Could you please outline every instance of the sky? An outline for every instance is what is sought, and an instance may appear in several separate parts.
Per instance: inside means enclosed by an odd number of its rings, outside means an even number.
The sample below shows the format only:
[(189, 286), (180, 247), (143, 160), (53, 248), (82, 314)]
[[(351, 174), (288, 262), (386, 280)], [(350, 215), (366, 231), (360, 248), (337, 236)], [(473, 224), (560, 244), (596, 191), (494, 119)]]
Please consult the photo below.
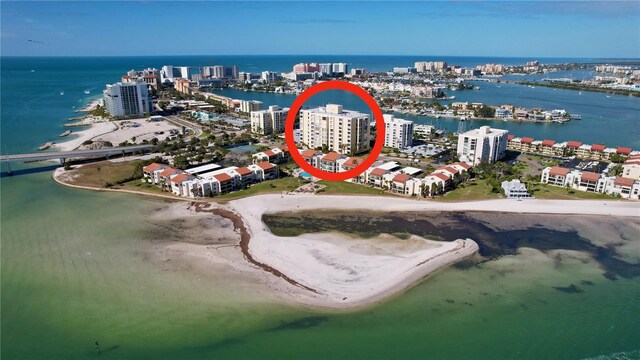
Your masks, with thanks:
[(414, 55), (619, 58), (640, 58), (640, 1), (624, 2), (552, 2), (351, 2), (347, 1), (329, 2), (296, 1), (224, 2), (139, 1), (135, 2), (27, 2), (0, 1), (0, 53), (4, 56), (63, 56), (190, 55), (322, 55)]

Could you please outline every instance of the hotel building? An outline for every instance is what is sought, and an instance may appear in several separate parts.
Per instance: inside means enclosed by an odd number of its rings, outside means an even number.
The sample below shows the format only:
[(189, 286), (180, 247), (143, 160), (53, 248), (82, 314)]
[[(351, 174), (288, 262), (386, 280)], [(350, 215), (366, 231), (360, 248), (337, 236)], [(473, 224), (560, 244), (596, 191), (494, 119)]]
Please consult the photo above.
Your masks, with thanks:
[(313, 149), (326, 147), (330, 151), (334, 151), (343, 154), (356, 154), (370, 149), (370, 116), (356, 111), (344, 110), (342, 105), (329, 104), (325, 107), (321, 107), (303, 110), (300, 111), (300, 128), (302, 131), (302, 142), (309, 148)]
[(109, 84), (103, 92), (103, 97), (106, 110), (113, 116), (119, 118), (142, 116), (153, 111), (152, 99), (147, 88), (147, 84), (143, 82), (129, 83), (124, 83), (120, 82), (113, 84)]
[(385, 137), (384, 146), (399, 149), (403, 149), (412, 146), (413, 134), (413, 122), (411, 121), (396, 118), (392, 115), (384, 114), (385, 131)]
[(259, 101), (251, 100), (241, 100), (240, 103), (240, 111), (245, 113), (249, 113), (253, 111), (257, 111), (262, 110), (262, 107), (263, 103)]
[(506, 152), (508, 131), (506, 130), (490, 128), (489, 126), (483, 126), (478, 129), (474, 129), (461, 134), (458, 139), (457, 154), (460, 160), (470, 165), (475, 166), (484, 162), (489, 163), (493, 163), (505, 156)]
[(251, 125), (251, 132), (259, 134), (266, 135), (274, 133), (279, 134), (284, 132), (284, 127), (289, 108), (281, 108), (275, 105), (269, 106), (268, 110), (250, 111)]

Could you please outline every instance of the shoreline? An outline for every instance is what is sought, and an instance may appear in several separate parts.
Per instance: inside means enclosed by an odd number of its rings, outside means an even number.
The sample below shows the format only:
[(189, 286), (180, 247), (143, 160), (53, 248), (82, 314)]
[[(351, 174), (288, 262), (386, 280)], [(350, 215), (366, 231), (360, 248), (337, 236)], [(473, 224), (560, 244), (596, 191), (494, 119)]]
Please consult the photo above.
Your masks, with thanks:
[[(640, 217), (640, 210), (635, 202), (617, 201), (534, 200), (517, 204), (519, 208), (514, 212), (514, 202), (506, 199), (451, 203), (365, 196), (297, 195), (264, 194), (230, 201), (226, 204), (214, 202), (179, 199), (160, 194), (152, 194), (120, 189), (98, 189), (70, 184), (59, 177), (63, 172), (60, 167), (54, 173), (54, 180), (64, 186), (101, 191), (123, 192), (153, 196), (174, 201), (167, 205), (186, 219), (208, 213), (231, 221), (239, 238), (230, 255), (216, 253), (205, 256), (208, 264), (226, 263), (237, 271), (245, 273), (250, 281), (265, 284), (269, 291), (265, 296), (298, 306), (329, 310), (352, 310), (367, 307), (390, 299), (415, 286), (438, 271), (476, 254), (479, 246), (472, 240), (474, 234), (469, 234), (468, 238), (447, 242), (436, 242), (415, 236), (401, 242), (395, 236), (383, 234), (373, 239), (363, 239), (336, 233), (304, 234), (292, 237), (275, 236), (262, 220), (262, 214), (308, 210), (370, 210), (374, 208), (389, 212), (434, 211), (475, 211), (509, 213), (560, 214), (599, 215), (610, 215)], [(170, 245), (196, 257), (206, 255), (206, 247), (185, 246), (174, 243)]]

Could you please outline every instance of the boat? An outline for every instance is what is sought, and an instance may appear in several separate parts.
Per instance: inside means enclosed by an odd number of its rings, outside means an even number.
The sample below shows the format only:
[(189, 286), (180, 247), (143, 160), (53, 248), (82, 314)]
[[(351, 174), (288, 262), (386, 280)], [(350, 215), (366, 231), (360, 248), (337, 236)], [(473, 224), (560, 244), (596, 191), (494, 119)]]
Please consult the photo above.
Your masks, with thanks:
[(33, 73), (36, 71), (33, 69), (31, 70), (29, 71)]
[(61, 96), (64, 95), (64, 91), (60, 91), (60, 94)]
[(570, 117), (572, 120), (580, 120), (582, 119), (581, 115), (577, 114), (571, 114)]
[(84, 90), (85, 95), (86, 94), (90, 94), (90, 90)]
[(48, 142), (43, 145), (39, 147), (38, 148), (39, 151), (42, 151), (47, 149), (53, 146), (54, 144), (54, 142)]

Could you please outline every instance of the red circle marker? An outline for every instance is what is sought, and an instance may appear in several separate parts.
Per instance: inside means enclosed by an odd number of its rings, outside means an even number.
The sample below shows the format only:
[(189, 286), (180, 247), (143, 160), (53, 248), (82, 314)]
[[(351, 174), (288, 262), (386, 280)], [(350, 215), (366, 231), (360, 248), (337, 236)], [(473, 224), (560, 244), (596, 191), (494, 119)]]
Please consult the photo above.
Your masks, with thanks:
[[(333, 80), (316, 84), (308, 88), (297, 97), (292, 104), (288, 113), (285, 124), (285, 139), (293, 160), (304, 170), (311, 175), (324, 180), (333, 181), (340, 181), (356, 177), (362, 173), (374, 163), (381, 152), (384, 145), (385, 129), (384, 121), (382, 112), (379, 106), (373, 97), (364, 89), (354, 84), (344, 81)], [(296, 116), (304, 103), (312, 96), (323, 91), (336, 89), (347, 91), (357, 96), (365, 102), (372, 111), (376, 124), (376, 140), (369, 156), (358, 166), (348, 171), (332, 173), (320, 170), (307, 163), (300, 154), (293, 138), (293, 128)]]

